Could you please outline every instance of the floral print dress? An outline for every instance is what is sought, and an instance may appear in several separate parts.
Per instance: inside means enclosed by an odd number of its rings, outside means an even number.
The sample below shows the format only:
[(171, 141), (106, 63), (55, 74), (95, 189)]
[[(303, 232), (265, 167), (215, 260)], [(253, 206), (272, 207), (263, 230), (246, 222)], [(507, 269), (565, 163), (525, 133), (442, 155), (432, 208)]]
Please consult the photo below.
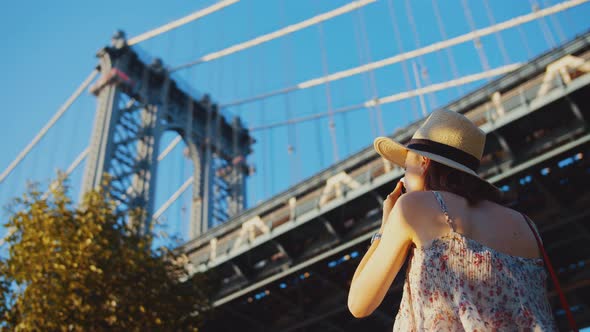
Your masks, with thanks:
[(414, 248), (406, 276), (401, 303), (393, 328), (394, 331), (557, 331), (546, 291), (546, 274), (542, 258), (524, 258), (499, 252), (455, 231), (453, 220), (449, 217), (446, 206), (439, 192), (433, 191), (452, 230), (448, 234), (436, 239), (426, 248)]

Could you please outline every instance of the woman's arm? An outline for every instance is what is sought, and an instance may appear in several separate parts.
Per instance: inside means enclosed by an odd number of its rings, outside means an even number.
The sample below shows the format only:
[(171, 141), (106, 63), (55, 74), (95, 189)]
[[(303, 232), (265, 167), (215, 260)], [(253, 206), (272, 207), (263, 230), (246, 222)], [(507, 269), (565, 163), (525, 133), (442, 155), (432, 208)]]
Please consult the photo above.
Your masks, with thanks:
[[(393, 207), (401, 196), (402, 190), (403, 181), (401, 180), (396, 184), (396, 188), (389, 194), (383, 203), (383, 210), (382, 223), (378, 233), (383, 234), (384, 228), (388, 220), (388, 218)], [(376, 238), (374, 242), (370, 246), (367, 253), (364, 256), (356, 270), (352, 280), (354, 281), (357, 276), (363, 269), (367, 261), (369, 260), (378, 244), (380, 239)]]
[[(376, 238), (372, 244), (370, 246), (366, 254), (364, 255), (355, 272), (352, 279), (351, 284), (352, 285), (357, 277), (361, 272), (366, 264), (372, 256), (375, 250), (380, 242), (381, 238)], [(380, 228), (379, 233), (383, 234), (385, 224), (382, 224)]]
[(404, 195), (398, 199), (389, 215), (386, 223), (381, 227), (382, 233), (382, 239), (374, 241), (356, 269), (351, 283), (348, 300), (348, 308), (353, 315), (358, 318), (365, 317), (371, 314), (380, 304), (404, 262), (409, 248), (412, 243), (412, 236), (413, 232), (405, 217), (415, 203), (415, 197), (411, 193)]

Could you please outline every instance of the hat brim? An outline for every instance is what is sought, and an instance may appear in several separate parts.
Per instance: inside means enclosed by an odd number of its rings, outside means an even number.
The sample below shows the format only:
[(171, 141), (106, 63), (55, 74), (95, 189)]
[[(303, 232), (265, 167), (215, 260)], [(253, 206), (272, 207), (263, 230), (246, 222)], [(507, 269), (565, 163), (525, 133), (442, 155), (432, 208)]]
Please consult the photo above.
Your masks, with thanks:
[(384, 158), (399, 166), (404, 167), (407, 154), (408, 150), (406, 146), (394, 141), (387, 137), (377, 137), (373, 143), (375, 151)]
[(476, 172), (460, 163), (439, 155), (428, 152), (412, 149), (387, 137), (377, 137), (373, 143), (375, 151), (385, 159), (401, 167), (405, 167), (405, 161), (408, 151), (412, 151), (416, 153), (445, 165), (461, 171), (473, 176), (485, 182), (499, 191), (499, 189), (488, 181), (480, 177)]

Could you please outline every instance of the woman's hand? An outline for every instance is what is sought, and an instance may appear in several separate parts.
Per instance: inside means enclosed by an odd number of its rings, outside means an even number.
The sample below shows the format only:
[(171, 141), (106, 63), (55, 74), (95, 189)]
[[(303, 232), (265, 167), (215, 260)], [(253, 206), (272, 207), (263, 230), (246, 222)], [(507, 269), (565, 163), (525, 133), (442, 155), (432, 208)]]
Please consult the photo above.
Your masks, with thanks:
[(383, 230), (386, 223), (388, 219), (388, 217), (393, 207), (401, 195), (402, 192), (403, 180), (399, 179), (401, 180), (397, 182), (395, 189), (387, 196), (383, 203), (383, 215), (382, 220), (381, 231)]

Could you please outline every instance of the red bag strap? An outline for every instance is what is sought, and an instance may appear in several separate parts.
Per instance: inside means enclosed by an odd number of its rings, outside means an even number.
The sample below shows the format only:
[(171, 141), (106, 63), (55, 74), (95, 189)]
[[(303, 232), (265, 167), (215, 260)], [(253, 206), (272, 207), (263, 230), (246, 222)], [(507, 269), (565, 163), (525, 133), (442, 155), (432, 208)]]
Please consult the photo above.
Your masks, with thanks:
[(528, 225), (533, 233), (535, 237), (540, 250), (543, 256), (544, 261), (547, 268), (548, 269), (559, 297), (561, 304), (566, 313), (569, 323), (570, 327), (574, 332), (578, 332), (573, 315), (565, 297), (564, 293), (560, 285), (556, 274), (551, 263), (542, 243), (540, 236), (537, 230), (532, 221), (528, 216), (523, 213), (521, 213), (527, 222)]

